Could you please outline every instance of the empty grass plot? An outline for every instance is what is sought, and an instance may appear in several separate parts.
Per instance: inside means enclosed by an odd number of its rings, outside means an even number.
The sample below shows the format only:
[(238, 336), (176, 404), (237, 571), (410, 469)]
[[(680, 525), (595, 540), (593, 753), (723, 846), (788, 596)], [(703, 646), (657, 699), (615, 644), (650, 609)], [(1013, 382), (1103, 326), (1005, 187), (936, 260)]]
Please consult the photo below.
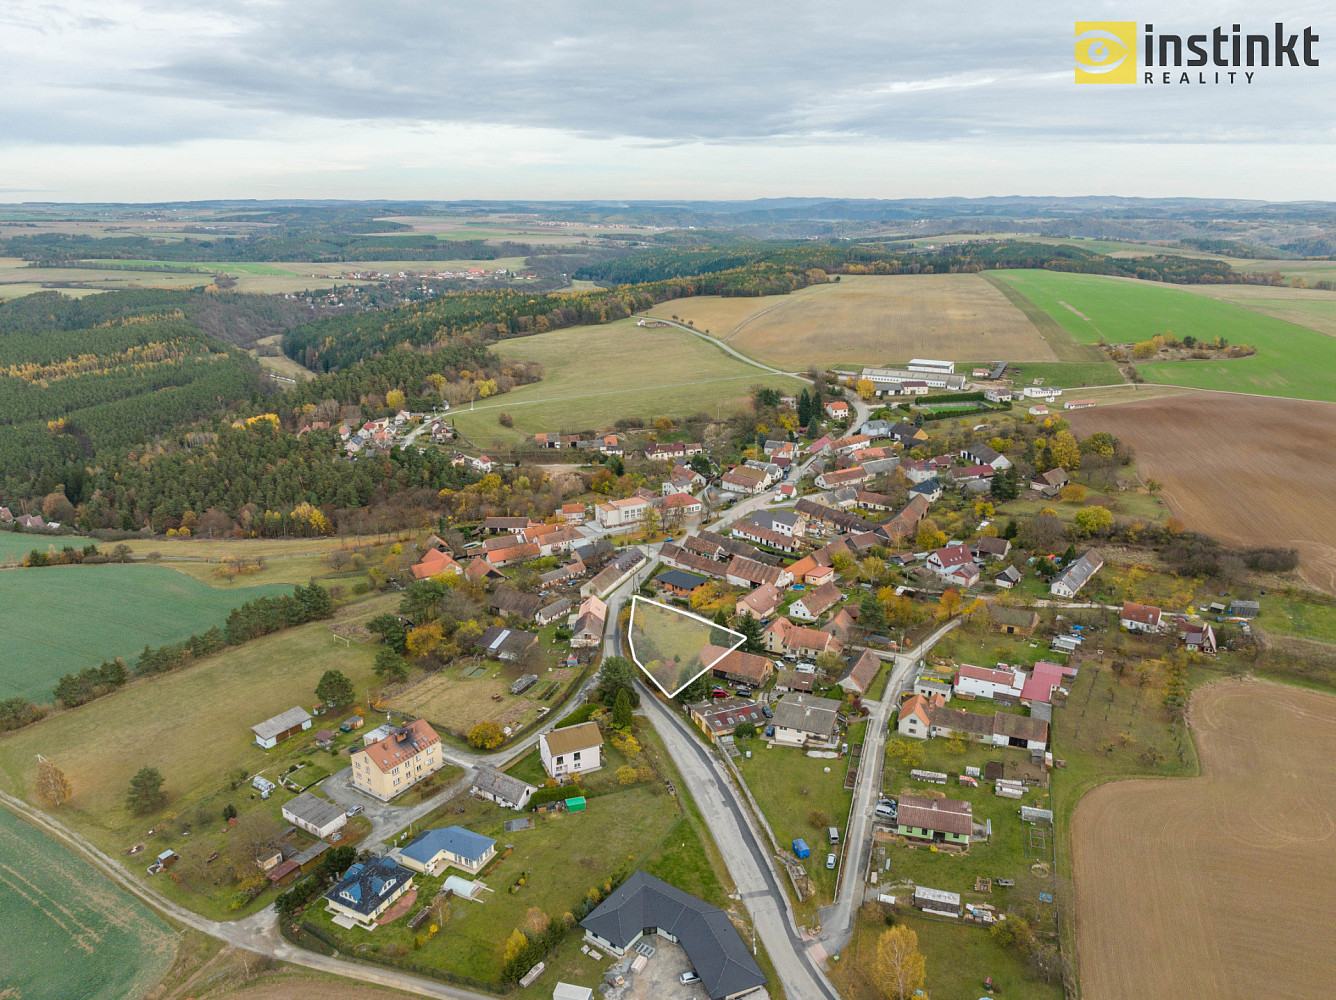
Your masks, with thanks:
[(628, 634), (632, 658), (662, 692), (672, 697), (745, 641), (745, 636), (697, 615), (634, 595)]

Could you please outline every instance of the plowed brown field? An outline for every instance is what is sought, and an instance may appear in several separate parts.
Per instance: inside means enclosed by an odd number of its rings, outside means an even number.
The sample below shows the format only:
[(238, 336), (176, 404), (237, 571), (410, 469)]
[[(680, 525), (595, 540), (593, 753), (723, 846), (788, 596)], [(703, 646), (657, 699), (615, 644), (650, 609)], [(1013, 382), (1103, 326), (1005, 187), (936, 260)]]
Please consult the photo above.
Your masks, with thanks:
[(1126, 780), (1096, 788), (1075, 809), (1071, 833), (1077, 904), (1077, 943), (1084, 1000), (1126, 1000), (1135, 996), (1248, 1000), (1261, 994), (1290, 998), (1330, 998), (1336, 981), (1336, 949), (1331, 945), (1336, 906), (1336, 696), (1268, 683), (1219, 683), (1196, 693), (1191, 714), (1204, 773), (1194, 780)]
[(1134, 446), (1141, 477), (1159, 479), (1172, 512), (1188, 526), (1234, 544), (1287, 546), (1300, 550), (1302, 576), (1312, 585), (1336, 592), (1336, 413), (1336, 406), (1318, 402), (1217, 393), (1191, 394), (1063, 413), (1082, 437), (1103, 429)]

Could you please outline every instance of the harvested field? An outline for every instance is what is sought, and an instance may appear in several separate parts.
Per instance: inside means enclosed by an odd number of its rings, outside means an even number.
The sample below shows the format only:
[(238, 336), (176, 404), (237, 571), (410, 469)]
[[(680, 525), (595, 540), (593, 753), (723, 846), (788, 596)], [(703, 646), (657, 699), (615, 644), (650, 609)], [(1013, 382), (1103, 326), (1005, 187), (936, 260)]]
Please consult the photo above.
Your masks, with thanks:
[(1336, 408), (1326, 403), (1207, 393), (1200, 393), (1063, 413), (1082, 437), (1103, 429), (1134, 446), (1141, 478), (1157, 478), (1163, 485), (1162, 494), (1174, 512), (1189, 528), (1206, 532), (1233, 544), (1295, 547), (1300, 551), (1300, 574), (1312, 585), (1336, 592), (1336, 543), (1329, 526), (1336, 517), (1336, 464), (1326, 459), (1336, 447)]
[(889, 276), (844, 276), (840, 282), (813, 286), (790, 295), (738, 301), (713, 297), (677, 300), (658, 306), (651, 314), (686, 318), (753, 358), (790, 370), (804, 370), (810, 365), (902, 363), (914, 357), (1048, 361), (1064, 360), (1037, 327), (998, 289), (976, 274)]
[(1278, 996), (1314, 998), (1330, 996), (1336, 956), (1330, 945), (1330, 928), (1336, 917), (1336, 900), (1328, 886), (1336, 837), (1336, 697), (1303, 689), (1257, 682), (1221, 683), (1197, 691), (1190, 709), (1202, 764), (1202, 777), (1183, 781), (1133, 780), (1100, 786), (1079, 802), (1072, 824), (1073, 868), (1077, 894), (1077, 944), (1084, 998), (1094, 1000), (1142, 996), (1211, 997), (1241, 1000), (1265, 982)]

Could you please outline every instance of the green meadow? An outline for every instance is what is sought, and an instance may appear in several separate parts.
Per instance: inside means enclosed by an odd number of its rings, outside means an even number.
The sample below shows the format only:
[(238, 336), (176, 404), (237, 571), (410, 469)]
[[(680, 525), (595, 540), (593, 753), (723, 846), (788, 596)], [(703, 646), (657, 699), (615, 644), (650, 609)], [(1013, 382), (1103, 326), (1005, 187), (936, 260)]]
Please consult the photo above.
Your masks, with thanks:
[(1299, 325), (1169, 285), (1098, 276), (1034, 270), (995, 272), (1050, 317), (1080, 343), (1125, 343), (1145, 340), (1167, 332), (1180, 339), (1189, 335), (1208, 342), (1222, 336), (1231, 344), (1248, 344), (1258, 349), (1254, 356), (1231, 360), (1146, 363), (1137, 367), (1145, 380), (1189, 387), (1322, 400), (1336, 400), (1336, 339)]
[(220, 590), (168, 568), (138, 565), (76, 565), (0, 572), (0, 606), (5, 610), (0, 625), (0, 699), (18, 696), (48, 703), (58, 677), (121, 655), (131, 663), (145, 645), (157, 646), (183, 640), (193, 634), (223, 623), (231, 609), (257, 596), (290, 593), (290, 586), (276, 585)]

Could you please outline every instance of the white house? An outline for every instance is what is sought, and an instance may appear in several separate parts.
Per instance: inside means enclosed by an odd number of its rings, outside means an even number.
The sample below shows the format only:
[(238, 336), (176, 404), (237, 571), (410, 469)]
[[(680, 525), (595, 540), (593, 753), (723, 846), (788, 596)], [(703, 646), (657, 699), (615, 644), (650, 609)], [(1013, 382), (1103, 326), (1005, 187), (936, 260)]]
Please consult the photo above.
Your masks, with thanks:
[(993, 669), (983, 668), (963, 663), (959, 668), (953, 686), (954, 695), (961, 696), (994, 699), (1000, 696), (1017, 700), (1021, 697), (1025, 678), (1024, 674), (1016, 670)]
[(1029, 386), (1022, 389), (1022, 395), (1027, 398), (1043, 399), (1051, 402), (1057, 397), (1062, 394), (1062, 389), (1057, 387), (1045, 386)]
[(973, 556), (968, 547), (962, 543), (958, 543), (933, 551), (924, 564), (945, 581), (963, 586), (970, 586), (979, 581), (979, 572)]
[(1120, 617), (1120, 625), (1129, 632), (1154, 633), (1161, 628), (1162, 611), (1158, 607), (1144, 605), (1129, 601), (1124, 603)]
[(606, 528), (619, 527), (640, 522), (644, 519), (651, 506), (648, 500), (634, 496), (597, 505), (595, 512), (597, 523)]
[(1103, 565), (1102, 557), (1093, 550), (1089, 550), (1066, 567), (1050, 584), (1050, 592), (1055, 596), (1066, 598), (1073, 598), (1076, 594)]
[(594, 771), (601, 768), (601, 748), (603, 740), (597, 725), (591, 721), (579, 725), (556, 729), (539, 736), (540, 755), (545, 769), (551, 777), (558, 779), (575, 774)]

